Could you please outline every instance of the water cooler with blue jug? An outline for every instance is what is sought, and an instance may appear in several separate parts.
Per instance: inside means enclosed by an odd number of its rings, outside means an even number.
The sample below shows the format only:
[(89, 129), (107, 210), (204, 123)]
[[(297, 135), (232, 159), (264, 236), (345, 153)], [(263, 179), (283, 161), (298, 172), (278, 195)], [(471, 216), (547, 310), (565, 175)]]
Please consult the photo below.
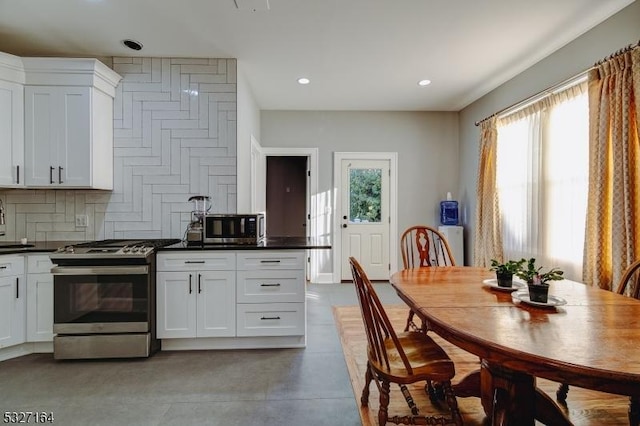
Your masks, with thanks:
[(463, 231), (463, 227), (458, 225), (459, 221), (459, 215), (458, 202), (452, 199), (452, 195), (448, 191), (446, 200), (441, 201), (440, 206), (440, 225), (437, 230), (445, 237), (449, 245), (455, 260), (456, 265), (460, 266), (464, 265), (464, 252)]

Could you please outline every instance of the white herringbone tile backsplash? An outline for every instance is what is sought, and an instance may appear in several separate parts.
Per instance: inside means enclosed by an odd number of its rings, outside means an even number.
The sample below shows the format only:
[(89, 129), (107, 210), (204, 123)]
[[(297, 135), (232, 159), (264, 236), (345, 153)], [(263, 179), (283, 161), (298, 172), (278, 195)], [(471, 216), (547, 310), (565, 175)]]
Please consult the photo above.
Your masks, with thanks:
[[(114, 103), (114, 191), (58, 190), (7, 190), (0, 193), (6, 208), (6, 240), (11, 241), (26, 237), (31, 241), (73, 241), (112, 238), (182, 238), (190, 218), (191, 204), (186, 200), (192, 195), (210, 195), (213, 202), (212, 212), (236, 212), (236, 59), (141, 58), (115, 57), (112, 68), (123, 77), (117, 89)], [(84, 213), (88, 216), (88, 227), (75, 227), (75, 216)]]

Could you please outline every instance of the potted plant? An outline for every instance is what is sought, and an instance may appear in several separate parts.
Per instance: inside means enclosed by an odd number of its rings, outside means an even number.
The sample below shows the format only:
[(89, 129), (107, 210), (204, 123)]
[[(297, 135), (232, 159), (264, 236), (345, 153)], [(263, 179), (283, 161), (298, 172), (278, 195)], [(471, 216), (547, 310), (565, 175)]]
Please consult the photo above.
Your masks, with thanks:
[(563, 271), (557, 268), (553, 268), (546, 272), (541, 272), (543, 268), (535, 266), (535, 258), (530, 258), (529, 260), (521, 259), (522, 263), (526, 263), (526, 267), (521, 268), (516, 274), (519, 277), (527, 282), (529, 290), (529, 299), (534, 302), (547, 303), (548, 299), (549, 282), (551, 281), (563, 279)]
[(513, 287), (513, 275), (517, 273), (522, 267), (525, 261), (524, 258), (518, 261), (510, 260), (506, 262), (502, 263), (495, 259), (491, 259), (491, 266), (490, 270), (495, 271), (496, 275), (497, 283), (499, 287)]

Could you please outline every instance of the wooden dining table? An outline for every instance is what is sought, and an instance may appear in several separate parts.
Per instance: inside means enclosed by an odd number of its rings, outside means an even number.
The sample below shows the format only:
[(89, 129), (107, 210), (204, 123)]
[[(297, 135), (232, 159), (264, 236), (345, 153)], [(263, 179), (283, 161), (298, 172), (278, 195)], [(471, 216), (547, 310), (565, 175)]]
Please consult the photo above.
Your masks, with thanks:
[(536, 378), (542, 378), (590, 389), (629, 396), (631, 400), (629, 418), (632, 425), (638, 425), (640, 401), (640, 301), (577, 282), (566, 280), (551, 282), (549, 293), (557, 306), (537, 306), (525, 302), (506, 291), (500, 291), (484, 281), (495, 277), (495, 273), (485, 268), (469, 267), (425, 267), (402, 270), (392, 275), (390, 281), (400, 298), (426, 323), (428, 329), (455, 345), (479, 357), (479, 369), (458, 381), (454, 387), (457, 397), (480, 397), (485, 412), (496, 425), (533, 425), (536, 420), (552, 425), (567, 425), (572, 424), (552, 399), (536, 387)]

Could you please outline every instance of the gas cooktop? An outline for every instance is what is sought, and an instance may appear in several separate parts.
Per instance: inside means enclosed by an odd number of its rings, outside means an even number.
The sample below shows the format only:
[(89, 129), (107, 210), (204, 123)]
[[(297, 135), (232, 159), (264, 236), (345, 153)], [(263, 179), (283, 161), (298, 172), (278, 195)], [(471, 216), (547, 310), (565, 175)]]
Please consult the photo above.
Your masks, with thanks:
[(100, 240), (77, 244), (73, 247), (118, 247), (120, 248), (128, 246), (130, 247), (135, 246), (140, 246), (156, 248), (162, 247), (173, 244), (180, 241), (179, 239), (108, 239), (104, 240)]
[(162, 247), (176, 243), (181, 240), (178, 239), (109, 239), (83, 243), (60, 247), (50, 256), (52, 260), (67, 259), (96, 259), (119, 258), (144, 258), (149, 256), (154, 252), (156, 248)]

